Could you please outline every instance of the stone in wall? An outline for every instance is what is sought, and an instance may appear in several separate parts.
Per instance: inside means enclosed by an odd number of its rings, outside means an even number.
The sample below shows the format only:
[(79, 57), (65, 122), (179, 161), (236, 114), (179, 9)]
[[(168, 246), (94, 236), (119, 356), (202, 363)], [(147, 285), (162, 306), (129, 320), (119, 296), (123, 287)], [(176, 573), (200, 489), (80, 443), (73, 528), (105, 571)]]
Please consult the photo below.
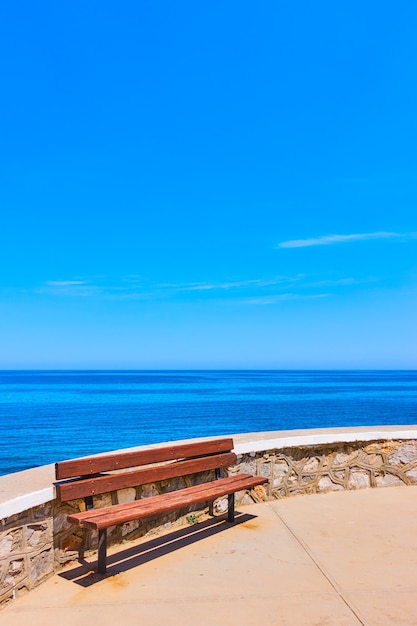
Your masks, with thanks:
[(21, 533), (22, 535), (22, 528), (17, 528), (9, 531), (0, 535), (0, 559), (7, 557), (12, 553), (18, 551), (19, 548), (22, 542)]
[(67, 522), (67, 515), (73, 513), (85, 510), (84, 500), (78, 499), (68, 503), (62, 503), (54, 502), (53, 519), (53, 545), (55, 553), (55, 564), (58, 567), (68, 562), (78, 559), (85, 546), (85, 540), (91, 533), (87, 533), (81, 529)]
[(25, 541), (27, 546), (33, 548), (37, 547), (42, 544), (44, 545), (48, 543), (50, 544), (52, 540), (51, 526), (46, 523), (42, 524), (30, 524), (24, 527), (23, 533)]
[(122, 489), (117, 492), (117, 500), (119, 504), (121, 504), (133, 501), (136, 499), (136, 489), (134, 488), (124, 488), (126, 489)]
[(335, 483), (327, 476), (322, 476), (319, 480), (317, 484), (317, 488), (318, 492), (325, 492), (343, 490), (343, 489), (342, 485)]
[(42, 579), (46, 577), (53, 572), (54, 560), (54, 556), (52, 546), (47, 549), (42, 551), (41, 552), (30, 557), (30, 569), (31, 579), (39, 583)]
[(121, 528), (121, 534), (123, 538), (130, 536), (132, 536), (132, 533), (136, 531), (140, 528), (140, 520), (132, 520), (132, 521), (125, 523)]
[(411, 484), (415, 483), (416, 485), (417, 483), (417, 467), (415, 467), (415, 468), (405, 472), (406, 475)]
[(371, 486), (370, 476), (368, 472), (360, 470), (352, 472), (348, 484), (348, 489), (360, 489), (367, 488)]
[[(377, 474), (375, 478), (377, 487), (386, 487), (399, 486), (404, 485), (403, 481), (398, 477), (394, 475), (390, 474), (386, 474), (380, 473), (382, 474)], [(417, 479), (416, 482), (417, 484)]]
[(101, 494), (95, 495), (93, 497), (93, 504), (94, 508), (104, 508), (112, 505), (113, 503), (112, 497), (111, 493), (103, 493), (105, 494)]
[(417, 454), (417, 442), (412, 441), (399, 446), (395, 451), (388, 455), (388, 464), (396, 466), (402, 466), (415, 463)]
[(217, 499), (214, 503), (213, 508), (215, 514), (219, 514), (219, 515), (224, 513), (227, 512), (228, 508), (228, 501), (227, 497)]

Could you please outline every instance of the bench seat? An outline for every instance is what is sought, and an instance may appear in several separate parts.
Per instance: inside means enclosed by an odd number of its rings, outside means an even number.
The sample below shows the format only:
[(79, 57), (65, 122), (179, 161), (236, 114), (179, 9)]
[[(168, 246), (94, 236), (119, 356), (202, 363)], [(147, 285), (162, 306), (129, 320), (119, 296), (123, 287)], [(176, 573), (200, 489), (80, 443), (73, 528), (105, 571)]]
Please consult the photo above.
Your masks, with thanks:
[(262, 484), (268, 480), (263, 477), (259, 477), (248, 474), (243, 474), (216, 480), (215, 482), (205, 483), (159, 495), (149, 497), (123, 504), (115, 505), (108, 507), (95, 509), (75, 514), (68, 515), (67, 519), (70, 523), (92, 529), (101, 530), (114, 525), (126, 523), (130, 521), (177, 510), (195, 504), (212, 501), (222, 496), (249, 489)]

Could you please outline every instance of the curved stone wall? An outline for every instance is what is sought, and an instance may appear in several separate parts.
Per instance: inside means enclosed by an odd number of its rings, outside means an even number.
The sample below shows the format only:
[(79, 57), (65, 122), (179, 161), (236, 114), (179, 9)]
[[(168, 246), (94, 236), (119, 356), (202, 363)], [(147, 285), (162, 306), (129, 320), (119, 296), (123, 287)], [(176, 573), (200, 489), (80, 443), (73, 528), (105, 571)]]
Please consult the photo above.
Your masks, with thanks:
[[(402, 429), (395, 433), (389, 431), (341, 430), (336, 434), (328, 431), (316, 431), (312, 434), (256, 434), (234, 437), (238, 463), (228, 470), (230, 474), (247, 472), (268, 477), (267, 485), (256, 487), (251, 493), (241, 492), (236, 497), (236, 506), (294, 495), (343, 490), (417, 484), (417, 431)], [(68, 562), (94, 553), (97, 538), (93, 531), (87, 532), (68, 524), (65, 519), (68, 512), (82, 509), (84, 502), (79, 500), (63, 504), (58, 503), (51, 488), (53, 467), (47, 466), (42, 490), (20, 495), (12, 500), (0, 502), (0, 604), (36, 586)], [(109, 543), (120, 543), (188, 523), (187, 518), (192, 510), (193, 519), (203, 519), (208, 511), (194, 508), (163, 516), (135, 521), (109, 529)], [(112, 503), (125, 502), (200, 482), (205, 476), (195, 475), (181, 479), (175, 479), (177, 484), (166, 481), (136, 488), (125, 489), (95, 497), (95, 506), (106, 506)], [(215, 506), (215, 512), (222, 513), (227, 506), (226, 499), (220, 499)], [(0, 497), (2, 493), (1, 485), (19, 476), (0, 477)], [(30, 483), (30, 472), (24, 472), (26, 484)]]
[(388, 441), (358, 442), (297, 447), (267, 450), (260, 452), (241, 455), (237, 466), (230, 471), (256, 473), (269, 478), (269, 482), (265, 490), (265, 498), (274, 499), (294, 495), (374, 487), (409, 485), (417, 483), (417, 440), (392, 440)]

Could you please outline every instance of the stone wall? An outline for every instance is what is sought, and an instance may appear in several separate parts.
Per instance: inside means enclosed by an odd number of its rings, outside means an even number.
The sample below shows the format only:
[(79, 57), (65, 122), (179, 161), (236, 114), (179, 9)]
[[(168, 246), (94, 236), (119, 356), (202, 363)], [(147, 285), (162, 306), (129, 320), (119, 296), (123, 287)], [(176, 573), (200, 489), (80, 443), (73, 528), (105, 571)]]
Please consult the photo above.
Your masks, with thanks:
[(54, 571), (53, 526), (52, 503), (46, 503), (0, 521), (0, 603), (14, 597), (24, 591), (32, 588), (39, 584)]
[[(387, 441), (357, 442), (346, 444), (326, 444), (275, 449), (239, 455), (237, 464), (229, 469), (229, 473), (251, 473), (268, 477), (269, 481), (266, 485), (257, 487), (249, 493), (243, 492), (236, 495), (236, 505), (245, 504), (301, 494), (308, 494), (340, 490), (417, 484), (417, 440), (393, 440)], [(84, 531), (67, 523), (66, 514), (83, 509), (84, 503), (81, 499), (67, 503), (49, 502), (0, 521), (0, 604), (37, 585), (68, 562), (93, 553), (96, 547), (97, 537), (95, 531)], [(175, 513), (134, 521), (109, 529), (109, 543), (119, 543), (155, 533), (162, 529), (170, 529), (202, 518), (206, 513), (205, 509), (192, 507)], [(202, 473), (193, 476), (132, 488), (125, 489), (95, 497), (94, 507), (126, 502), (203, 482), (214, 475), (207, 473)], [(223, 513), (227, 507), (227, 499), (222, 498), (215, 503), (215, 513)]]
[[(265, 494), (258, 488), (258, 497), (273, 499), (294, 495), (307, 494), (374, 487), (395, 486), (417, 484), (417, 441), (395, 441), (356, 442), (347, 444), (325, 444), (321, 445), (279, 449), (243, 455), (238, 458), (238, 464), (231, 471), (255, 473), (269, 478), (269, 484), (264, 488)], [(251, 501), (258, 498), (256, 492), (251, 494)], [(247, 496), (244, 501), (250, 503)]]

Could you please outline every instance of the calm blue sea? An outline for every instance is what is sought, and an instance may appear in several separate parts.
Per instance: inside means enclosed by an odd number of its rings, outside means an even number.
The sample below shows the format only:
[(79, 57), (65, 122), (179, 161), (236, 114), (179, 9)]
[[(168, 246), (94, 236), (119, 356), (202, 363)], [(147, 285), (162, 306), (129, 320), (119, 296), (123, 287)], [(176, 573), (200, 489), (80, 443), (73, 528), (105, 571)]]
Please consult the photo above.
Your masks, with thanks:
[(417, 424), (417, 371), (0, 371), (0, 475), (73, 457), (144, 444), (202, 436), (289, 429), (369, 425)]

